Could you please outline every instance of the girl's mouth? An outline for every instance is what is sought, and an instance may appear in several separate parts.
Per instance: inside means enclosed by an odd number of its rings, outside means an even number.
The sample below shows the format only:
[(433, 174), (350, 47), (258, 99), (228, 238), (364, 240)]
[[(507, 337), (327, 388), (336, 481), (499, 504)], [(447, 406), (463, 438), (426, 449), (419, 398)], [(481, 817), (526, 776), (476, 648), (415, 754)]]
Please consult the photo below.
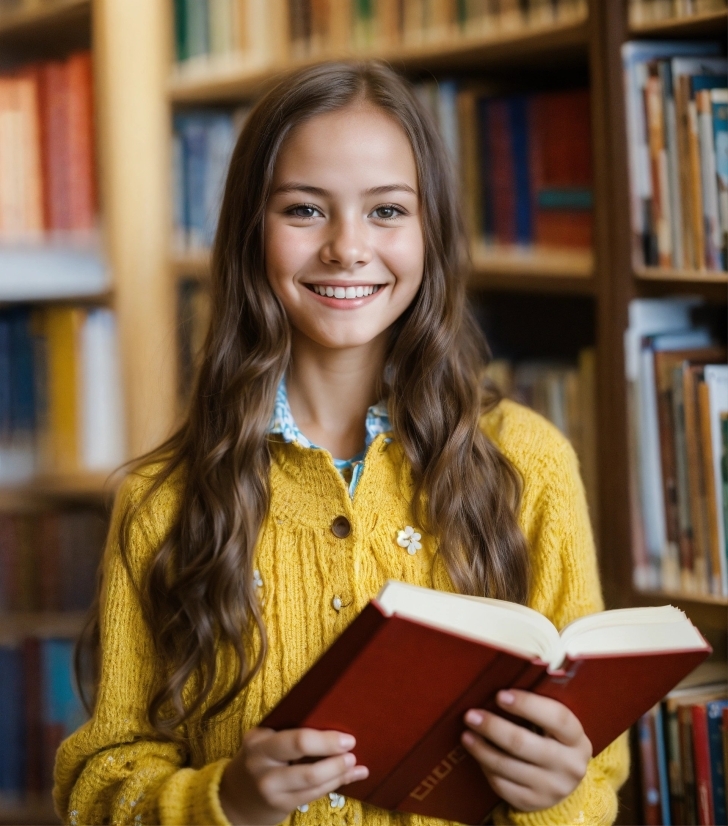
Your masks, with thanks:
[(311, 284), (304, 284), (308, 289), (320, 296), (342, 300), (349, 300), (358, 299), (370, 296), (378, 291), (382, 285), (378, 284), (373, 285), (343, 286), (338, 286)]

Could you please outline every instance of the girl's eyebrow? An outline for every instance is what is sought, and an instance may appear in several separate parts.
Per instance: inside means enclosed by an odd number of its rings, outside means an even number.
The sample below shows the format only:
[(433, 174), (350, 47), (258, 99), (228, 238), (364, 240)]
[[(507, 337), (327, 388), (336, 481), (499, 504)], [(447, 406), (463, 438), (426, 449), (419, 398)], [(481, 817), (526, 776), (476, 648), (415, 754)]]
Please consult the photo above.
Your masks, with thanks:
[[(286, 193), (295, 191), (309, 194), (320, 197), (331, 197), (331, 192), (325, 189), (298, 182), (287, 182), (278, 186), (273, 194)], [(417, 192), (412, 187), (405, 183), (396, 183), (369, 188), (361, 194), (367, 196), (384, 194), (396, 191), (402, 191), (411, 193), (416, 196)]]

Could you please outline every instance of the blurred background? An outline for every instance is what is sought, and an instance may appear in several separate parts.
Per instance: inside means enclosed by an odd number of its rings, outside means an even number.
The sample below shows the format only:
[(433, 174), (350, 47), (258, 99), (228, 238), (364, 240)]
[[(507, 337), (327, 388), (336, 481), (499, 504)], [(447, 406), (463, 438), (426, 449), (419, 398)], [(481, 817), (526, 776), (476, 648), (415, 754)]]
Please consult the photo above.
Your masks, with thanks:
[(684, 609), (715, 649), (711, 659), (633, 728), (633, 773), (622, 794), (621, 823), (726, 823), (728, 559), (728, 368), (726, 361), (728, 214), (727, 0), (0, 0), (0, 823), (58, 823), (50, 802), (53, 756), (60, 740), (85, 720), (71, 677), (72, 647), (91, 599), (120, 464), (161, 441), (185, 411), (209, 317), (209, 251), (230, 153), (254, 100), (281, 71), (332, 57), (381, 57), (410, 79), (438, 124), (458, 175), (471, 248), (470, 297), (494, 354), (490, 374), (506, 394), (540, 411), (569, 437), (579, 457), (598, 548), (607, 608), (672, 603)]

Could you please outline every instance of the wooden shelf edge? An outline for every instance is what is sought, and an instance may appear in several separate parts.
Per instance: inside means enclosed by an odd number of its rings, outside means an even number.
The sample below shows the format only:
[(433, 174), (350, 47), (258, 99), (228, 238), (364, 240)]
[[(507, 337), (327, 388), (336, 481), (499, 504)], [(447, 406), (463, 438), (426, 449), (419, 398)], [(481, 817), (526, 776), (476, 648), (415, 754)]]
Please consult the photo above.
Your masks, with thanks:
[(172, 102), (187, 103), (238, 98), (252, 93), (261, 85), (282, 74), (327, 60), (359, 60), (375, 58), (411, 69), (424, 69), (438, 65), (445, 66), (463, 61), (509, 60), (531, 53), (538, 54), (570, 47), (586, 47), (588, 43), (588, 18), (580, 17), (573, 21), (553, 24), (527, 26), (512, 30), (497, 30), (486, 35), (472, 35), (462, 34), (445, 41), (427, 41), (421, 44), (408, 44), (382, 49), (353, 50), (325, 52), (281, 64), (246, 64), (242, 56), (216, 61), (196, 60), (193, 64), (176, 66), (167, 84), (168, 97)]
[(639, 279), (654, 281), (675, 281), (690, 282), (698, 284), (707, 283), (721, 283), (728, 284), (728, 273), (724, 272), (701, 270), (681, 270), (665, 268), (651, 267), (637, 267), (634, 271), (634, 276)]
[(72, 638), (76, 638), (80, 633), (86, 618), (86, 612), (79, 611), (59, 612), (14, 612), (0, 613), (0, 639), (21, 639), (26, 636)]
[(657, 600), (677, 601), (684, 603), (692, 603), (707, 606), (712, 606), (718, 609), (728, 610), (728, 597), (719, 597), (705, 594), (689, 593), (679, 591), (661, 590), (635, 590), (634, 593), (638, 598), (650, 601)]
[(52, 800), (40, 800), (36, 802), (32, 801), (21, 803), (0, 803), (0, 825), (15, 826), (39, 826), (43, 824), (57, 824), (61, 822), (55, 811)]
[[(591, 250), (539, 248), (495, 248), (476, 243), (471, 250), (472, 266), (471, 286), (484, 286), (494, 279), (500, 282), (510, 279), (513, 283), (519, 279), (527, 279), (529, 283), (541, 284), (548, 289), (550, 281), (573, 283), (577, 290), (589, 292), (593, 290), (594, 256)], [(170, 260), (171, 271), (176, 279), (193, 278), (205, 279), (210, 275), (210, 253), (201, 251), (189, 254), (173, 254)]]
[(31, 499), (86, 499), (99, 500), (113, 494), (118, 483), (118, 476), (111, 471), (105, 472), (84, 472), (64, 474), (41, 474), (25, 483), (0, 485), (0, 509), (6, 510), (26, 506)]
[(35, 2), (25, 2), (17, 9), (0, 13), (0, 35), (5, 36), (15, 31), (26, 30), (36, 25), (51, 23), (56, 19), (81, 10), (91, 9), (91, 0), (58, 0), (42, 3), (35, 0)]
[(728, 22), (728, 9), (718, 11), (679, 17), (674, 17), (658, 21), (648, 21), (642, 24), (630, 26), (629, 35), (633, 37), (660, 36), (683, 34), (687, 35), (694, 34), (709, 33), (713, 28), (717, 29), (721, 24), (725, 26)]

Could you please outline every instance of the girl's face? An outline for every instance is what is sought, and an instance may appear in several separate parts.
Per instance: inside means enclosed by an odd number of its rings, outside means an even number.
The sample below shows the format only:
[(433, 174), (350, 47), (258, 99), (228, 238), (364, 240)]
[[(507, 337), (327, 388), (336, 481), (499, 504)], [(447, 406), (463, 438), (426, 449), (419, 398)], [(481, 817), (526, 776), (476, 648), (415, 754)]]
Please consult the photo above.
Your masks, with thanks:
[(339, 349), (364, 346), (383, 334), (411, 303), (423, 279), (424, 243), (420, 214), (416, 164), (408, 138), (394, 119), (367, 103), (316, 116), (293, 130), (281, 148), (265, 213), (264, 240), (267, 278), (283, 305), (294, 330), (323, 347)]

